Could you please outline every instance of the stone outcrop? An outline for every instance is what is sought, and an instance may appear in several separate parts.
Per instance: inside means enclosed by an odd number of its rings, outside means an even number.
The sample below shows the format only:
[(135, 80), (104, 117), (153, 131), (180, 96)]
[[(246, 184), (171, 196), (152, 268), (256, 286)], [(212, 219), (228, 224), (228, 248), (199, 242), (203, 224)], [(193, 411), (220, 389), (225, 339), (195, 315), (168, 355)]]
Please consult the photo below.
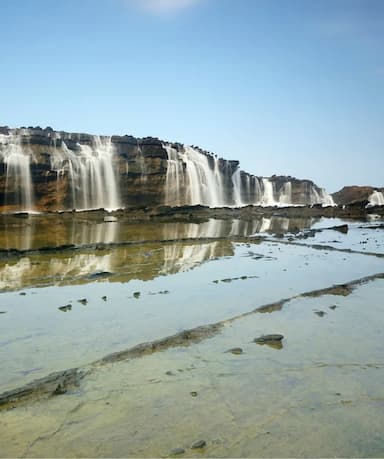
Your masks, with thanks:
[(55, 131), (51, 128), (34, 127), (14, 129), (0, 126), (0, 211), (53, 211), (94, 209), (139, 208), (167, 205), (173, 206), (202, 204), (211, 207), (258, 205), (290, 205), (333, 204), (325, 192), (311, 181), (282, 176), (273, 176), (269, 178), (256, 177), (239, 170), (239, 162), (222, 159), (197, 147), (187, 147), (178, 143), (163, 142), (156, 138), (149, 137), (139, 139), (128, 135), (111, 137)]
[(384, 193), (384, 188), (376, 188), (369, 186), (345, 186), (340, 190), (332, 194), (332, 196), (336, 204), (341, 205), (346, 205), (354, 203), (369, 201), (372, 194), (376, 191), (380, 193)]

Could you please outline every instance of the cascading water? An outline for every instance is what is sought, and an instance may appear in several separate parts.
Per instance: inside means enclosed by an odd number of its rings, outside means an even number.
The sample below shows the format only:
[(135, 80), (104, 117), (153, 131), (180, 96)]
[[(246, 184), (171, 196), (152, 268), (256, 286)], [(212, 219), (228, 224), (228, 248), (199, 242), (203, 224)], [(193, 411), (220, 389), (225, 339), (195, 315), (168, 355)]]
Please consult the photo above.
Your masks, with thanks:
[(270, 180), (266, 178), (262, 178), (263, 191), (263, 195), (261, 200), (261, 204), (267, 206), (271, 206), (276, 205), (276, 202), (274, 196), (274, 191), (273, 184)]
[[(112, 210), (123, 206), (148, 205), (162, 203), (172, 206), (193, 205), (203, 205), (211, 207), (240, 207), (249, 205), (276, 206), (316, 204), (333, 205), (333, 199), (310, 181), (302, 181), (283, 176), (266, 178), (258, 177), (239, 170), (237, 161), (226, 161), (197, 148), (168, 143), (163, 146), (167, 153), (167, 166), (163, 202), (161, 190), (156, 191), (164, 176), (164, 153), (158, 140), (150, 138), (141, 140), (124, 136), (104, 137), (56, 132), (49, 128), (10, 129), (6, 127), (0, 129), (0, 170), (3, 174), (0, 181), (0, 198), (6, 211), (31, 211), (35, 207), (39, 210), (64, 210), (73, 209), (82, 210), (102, 208)], [(120, 184), (123, 191), (122, 200), (119, 192)]]
[[(224, 161), (224, 168), (220, 167), (219, 160), (215, 157), (207, 155), (192, 147), (185, 147), (181, 150), (167, 144), (162, 146), (166, 149), (168, 157), (165, 190), (165, 204), (170, 206), (191, 205), (203, 205), (211, 207), (222, 207), (227, 206), (240, 207), (248, 205), (273, 206), (288, 206), (293, 205), (292, 181), (288, 180), (277, 186), (272, 179), (256, 177), (248, 174), (237, 168), (226, 177), (223, 170), (229, 163)], [(306, 194), (309, 198), (309, 202), (302, 202), (308, 204), (334, 205), (332, 197), (308, 181)]]
[(63, 174), (68, 173), (72, 195), (72, 207), (77, 210), (82, 210), (102, 208), (109, 210), (113, 210), (120, 207), (120, 203), (118, 189), (118, 182), (113, 167), (113, 162), (114, 148), (110, 137), (105, 137), (93, 136), (91, 145), (87, 145), (78, 143), (75, 151), (69, 149), (64, 141), (61, 142), (61, 147), (55, 149), (51, 159), (51, 168), (57, 172), (58, 180)]
[(282, 205), (287, 205), (287, 206), (291, 205), (292, 201), (292, 183), (289, 181), (284, 184), (283, 189), (280, 195), (279, 200), (279, 204)]
[(369, 206), (384, 206), (384, 193), (377, 190), (376, 190), (369, 196), (368, 201), (369, 199)]
[(8, 135), (0, 134), (0, 160), (4, 163), (6, 171), (5, 172), (6, 176), (5, 187), (7, 194), (4, 200), (3, 206), (9, 206), (20, 211), (32, 211), (34, 202), (30, 166), (32, 155), (27, 146), (21, 144), (21, 139), (20, 135), (12, 133)]
[(315, 187), (311, 186), (309, 196), (310, 194), (310, 203), (311, 205), (320, 204), (324, 206), (335, 206), (334, 200), (333, 200), (332, 196), (327, 193), (326, 193), (324, 189), (319, 189), (319, 191), (317, 191)]
[(168, 155), (168, 164), (165, 191), (165, 201), (166, 205), (179, 205), (183, 204), (198, 205), (205, 205), (211, 207), (219, 207), (225, 205), (225, 194), (223, 184), (223, 176), (219, 167), (219, 159), (212, 157), (213, 164), (213, 168), (210, 166), (208, 157), (204, 154), (193, 148), (188, 146), (184, 147), (183, 151), (179, 151), (169, 145), (164, 145)]
[(165, 204), (173, 206), (181, 206), (185, 201), (185, 197), (183, 193), (185, 182), (183, 166), (183, 162), (179, 159), (179, 155), (176, 149), (175, 149), (169, 145), (163, 145), (167, 152), (168, 158), (165, 192)]

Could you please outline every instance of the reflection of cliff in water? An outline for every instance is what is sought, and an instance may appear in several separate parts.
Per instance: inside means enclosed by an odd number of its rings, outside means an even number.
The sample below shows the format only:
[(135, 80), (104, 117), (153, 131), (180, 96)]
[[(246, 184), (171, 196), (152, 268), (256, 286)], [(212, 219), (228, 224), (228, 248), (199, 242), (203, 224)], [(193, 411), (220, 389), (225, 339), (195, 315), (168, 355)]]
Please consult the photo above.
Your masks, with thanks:
[(54, 285), (59, 286), (75, 284), (84, 284), (100, 280), (112, 282), (127, 282), (135, 279), (140, 280), (150, 280), (160, 276), (190, 269), (210, 259), (233, 254), (233, 248), (230, 241), (216, 241), (203, 244), (194, 242), (174, 243), (163, 245), (158, 243), (120, 247), (93, 252), (85, 251), (78, 251), (54, 256), (46, 254), (35, 254), (5, 263), (0, 264), (0, 289), (6, 291), (34, 287), (41, 287)]
[(55, 215), (34, 215), (24, 219), (11, 216), (3, 217), (0, 221), (0, 248), (5, 249), (29, 250), (44, 247), (56, 247), (71, 244), (78, 246), (89, 244), (104, 244), (131, 241), (137, 242), (141, 241), (172, 240), (191, 238), (215, 238), (237, 236), (247, 237), (255, 233), (276, 233), (293, 232), (308, 228), (316, 221), (311, 218), (287, 218), (276, 216), (251, 220), (221, 220), (211, 219), (201, 223), (179, 222), (165, 222), (131, 223), (127, 221), (105, 221), (101, 218), (95, 219), (85, 216), (62, 217)]
[[(102, 279), (112, 282), (127, 282), (134, 279), (149, 280), (160, 276), (189, 270), (208, 260), (220, 257), (233, 255), (233, 245), (229, 238), (233, 236), (247, 236), (264, 231), (281, 232), (309, 225), (309, 221), (273, 217), (253, 221), (231, 220), (210, 220), (201, 224), (183, 222), (133, 225), (116, 222), (106, 222), (96, 223), (85, 220), (73, 220), (57, 226), (48, 225), (38, 219), (28, 222), (15, 222), (2, 232), (2, 246), (6, 248), (30, 249), (51, 245), (73, 244), (77, 246), (76, 250), (52, 253), (26, 252), (21, 258), (0, 262), (0, 290), (8, 290), (55, 285), (82, 284)], [(129, 241), (137, 244), (109, 247), (109, 243), (121, 243)], [(202, 239), (216, 239), (212, 241)]]

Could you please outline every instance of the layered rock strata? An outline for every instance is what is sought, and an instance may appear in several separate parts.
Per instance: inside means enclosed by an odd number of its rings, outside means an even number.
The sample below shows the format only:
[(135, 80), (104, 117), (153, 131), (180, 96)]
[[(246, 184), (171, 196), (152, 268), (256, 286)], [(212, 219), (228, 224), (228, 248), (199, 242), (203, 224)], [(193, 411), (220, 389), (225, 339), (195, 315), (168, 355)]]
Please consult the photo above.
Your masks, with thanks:
[(332, 198), (310, 180), (300, 180), (287, 176), (257, 177), (240, 170), (238, 161), (225, 160), (198, 148), (175, 143), (163, 142), (156, 138), (149, 137), (140, 139), (127, 135), (110, 137), (55, 131), (50, 128), (28, 128), (12, 129), (3, 126), (0, 130), (0, 212), (81, 210), (103, 208), (108, 209), (154, 207), (162, 205), (177, 206), (202, 204), (211, 207), (239, 207), (248, 205), (277, 206), (327, 204), (333, 204)]

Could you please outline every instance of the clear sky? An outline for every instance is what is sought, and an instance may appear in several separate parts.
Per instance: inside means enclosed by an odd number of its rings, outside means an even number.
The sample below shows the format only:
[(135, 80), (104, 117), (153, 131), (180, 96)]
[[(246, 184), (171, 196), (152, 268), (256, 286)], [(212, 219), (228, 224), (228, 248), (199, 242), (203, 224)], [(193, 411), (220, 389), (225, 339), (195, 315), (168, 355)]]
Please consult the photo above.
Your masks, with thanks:
[(35, 125), (50, 126), (54, 129), (99, 134), (129, 134), (139, 137), (152, 135), (165, 140), (197, 145), (227, 159), (239, 159), (242, 169), (257, 175), (282, 174), (311, 179), (331, 193), (348, 184), (384, 186), (384, 0), (15, 0), (0, 0), (0, 124), (13, 127)]

